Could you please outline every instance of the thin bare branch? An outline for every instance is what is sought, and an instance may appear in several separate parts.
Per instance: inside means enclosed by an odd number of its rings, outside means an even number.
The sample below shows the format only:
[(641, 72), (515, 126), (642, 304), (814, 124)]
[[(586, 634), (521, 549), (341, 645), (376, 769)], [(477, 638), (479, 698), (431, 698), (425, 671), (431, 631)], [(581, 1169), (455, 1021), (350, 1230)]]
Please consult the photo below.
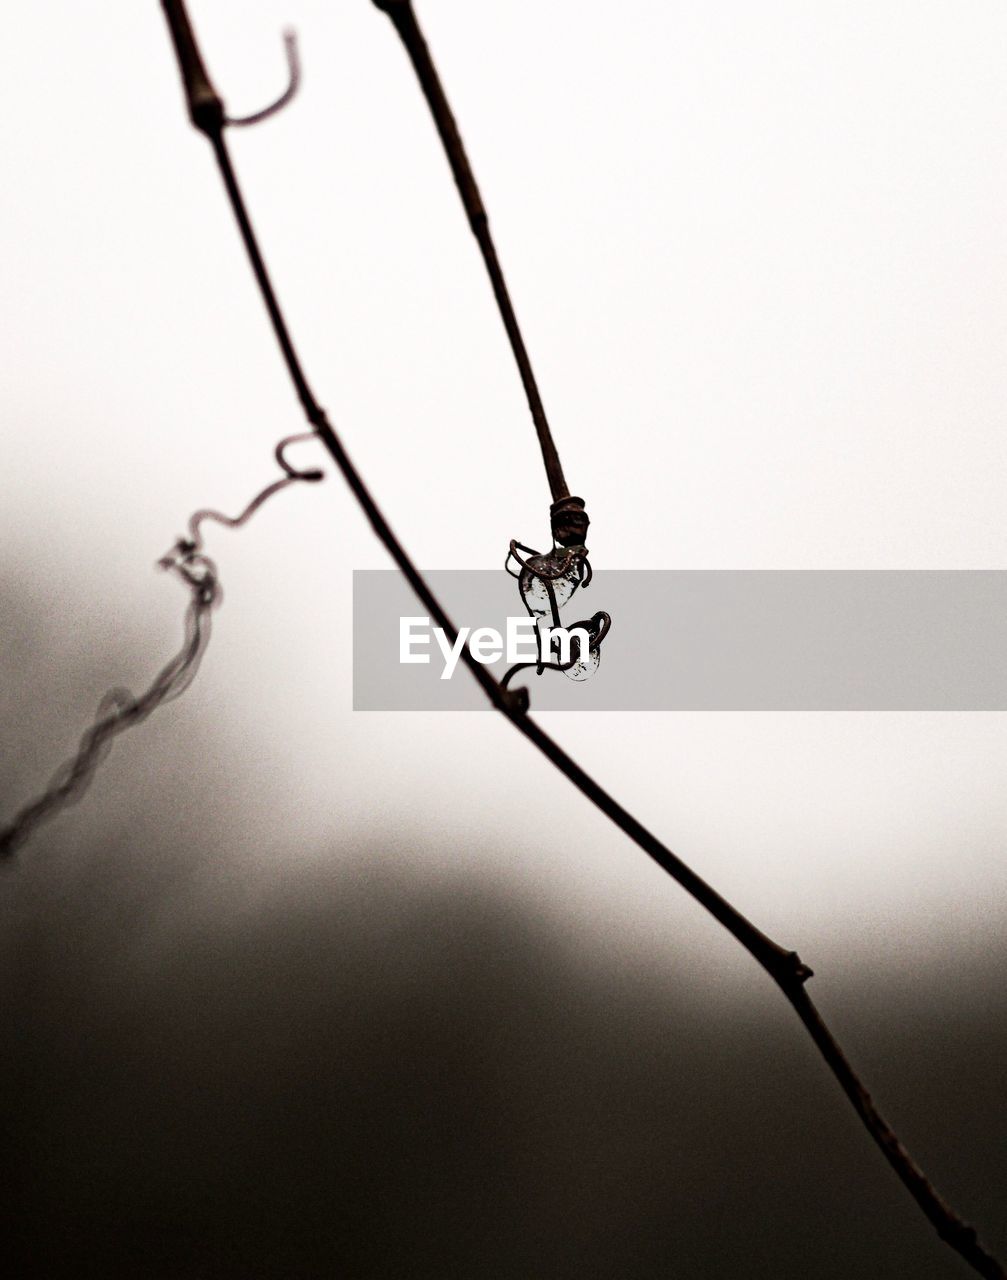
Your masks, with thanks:
[(534, 374), (491, 233), (488, 216), (456, 122), (411, 4), (406, 0), (373, 0), (377, 7), (387, 13), (394, 25), (410, 58), (435, 123), (473, 234), (477, 240), (520, 375), (539, 442), (553, 499), (557, 503), (569, 498), (570, 494)]
[[(803, 987), (813, 973), (794, 952), (783, 948), (756, 927), (615, 800), (529, 717), (527, 690), (506, 691), (464, 645), (461, 657), (494, 707), (540, 750), (572, 783), (716, 919), (751, 954), (781, 988), (881, 1152), (939, 1234), (984, 1280), (1007, 1280), (1003, 1267), (981, 1245), (974, 1230), (940, 1197), (879, 1112)], [(225, 142), (223, 106), (209, 83), (182, 0), (162, 0), (178, 57), (192, 121), (209, 139), (281, 353), (306, 416), (332, 457), (382, 543), (430, 615), (454, 646), (458, 633), (422, 574), (418, 571), (364, 483), (307, 382), (256, 239)], [(388, 0), (380, 6), (418, 35), (414, 17), (410, 27), (402, 11), (411, 10), (407, 0)], [(443, 94), (435, 75), (424, 92)]]

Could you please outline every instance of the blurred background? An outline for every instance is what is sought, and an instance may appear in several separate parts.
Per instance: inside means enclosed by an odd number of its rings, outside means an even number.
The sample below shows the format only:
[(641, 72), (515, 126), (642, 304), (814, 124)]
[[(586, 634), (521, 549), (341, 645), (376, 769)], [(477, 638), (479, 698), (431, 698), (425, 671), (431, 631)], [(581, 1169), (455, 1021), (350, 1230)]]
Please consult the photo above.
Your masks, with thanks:
[[(729, 938), (494, 716), (351, 712), (350, 571), (387, 563), (340, 481), (281, 494), (243, 531), (208, 530), (226, 594), (201, 673), (186, 696), (119, 741), (86, 797), (4, 868), (0, 933), (5, 1234), (20, 1275), (195, 1277), (950, 1277), (966, 1275), (883, 1164), (778, 993)], [(545, 3), (426, 0), (418, 10), (470, 149), (571, 484), (589, 500), (598, 608), (607, 568), (1003, 568), (1007, 293), (1003, 239), (1006, 12), (994, 3)], [(186, 593), (153, 566), (201, 505), (236, 512), (273, 474), (271, 447), (301, 425), (205, 141), (190, 129), (159, 4), (54, 0), (5, 14), (0, 427), (0, 815), (42, 789), (113, 684), (142, 689), (179, 644)], [(1007, 1250), (1004, 1087), (1005, 719), (1001, 714), (714, 714), (544, 716), (563, 745), (739, 908), (816, 968), (812, 993), (887, 1115), (938, 1186), (1002, 1256)], [(492, 568), (512, 537), (542, 545), (549, 499), (507, 344), (432, 126), (390, 23), (365, 0), (192, 0), (191, 13), (216, 83), (234, 115), (255, 111), (284, 87), (281, 28), (299, 31), (303, 90), (283, 115), (231, 137), (237, 165), (309, 375), (361, 468), (421, 567)]]

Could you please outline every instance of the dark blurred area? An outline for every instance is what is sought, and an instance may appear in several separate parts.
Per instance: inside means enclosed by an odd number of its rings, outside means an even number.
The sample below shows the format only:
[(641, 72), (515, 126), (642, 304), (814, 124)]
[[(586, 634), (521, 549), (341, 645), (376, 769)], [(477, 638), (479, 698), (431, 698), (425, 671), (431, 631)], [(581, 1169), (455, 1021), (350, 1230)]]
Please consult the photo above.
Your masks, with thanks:
[[(411, 855), (408, 812), (395, 814), (376, 788), (374, 830), (254, 881), (223, 847), (229, 807), (217, 789), (157, 755), (170, 710), (114, 748), (132, 763), (130, 808), (110, 811), (100, 832), (77, 811), (59, 819), (2, 872), (4, 1249), (18, 1277), (452, 1277), (521, 1278), (952, 1277), (972, 1274), (940, 1243), (878, 1154), (772, 985), (704, 1000), (716, 961), (685, 944), (657, 960), (644, 945), (600, 948), (589, 932), (558, 931), (546, 905), (461, 870), (432, 873)], [(939, 1187), (1001, 1256), (1006, 1252), (1005, 1000), (1000, 955), (968, 972), (922, 971), (845, 987), (816, 977), (813, 992), (888, 1116)], [(35, 757), (67, 706), (52, 695), (51, 649), (29, 643), (30, 622), (8, 610), (3, 665), (8, 747), (0, 791), (5, 816), (26, 797)], [(51, 691), (34, 724), (24, 709), (41, 688)]]

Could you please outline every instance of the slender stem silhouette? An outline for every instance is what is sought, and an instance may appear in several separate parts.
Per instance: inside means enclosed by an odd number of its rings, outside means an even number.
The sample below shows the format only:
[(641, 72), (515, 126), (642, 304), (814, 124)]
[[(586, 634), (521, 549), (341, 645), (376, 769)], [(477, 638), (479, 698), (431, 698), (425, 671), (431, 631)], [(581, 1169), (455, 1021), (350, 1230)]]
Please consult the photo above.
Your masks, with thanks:
[[(1007, 1280), (1007, 1273), (979, 1242), (975, 1233), (940, 1196), (885, 1121), (815, 1007), (803, 986), (813, 973), (797, 956), (764, 934), (626, 810), (529, 717), (527, 691), (505, 689), (473, 655), (467, 645), (461, 649), (462, 659), (492, 704), (587, 797), (734, 936), (780, 987), (883, 1155), (941, 1237), (985, 1280)], [(192, 122), (211, 144), (247, 254), (294, 388), (305, 415), (333, 459), (384, 546), (417, 595), (454, 646), (458, 632), (383, 515), (310, 388), (294, 346), (254, 232), (225, 141), (226, 116), (222, 101), (210, 82), (182, 0), (161, 0), (177, 55)], [(408, 0), (388, 0), (386, 7), (401, 8)]]
[(478, 243), (521, 378), (541, 449), (553, 500), (557, 501), (570, 496), (538, 387), (490, 231), (488, 216), (451, 109), (411, 5), (400, 0), (373, 0), (392, 20), (411, 59), (436, 125), (472, 231)]

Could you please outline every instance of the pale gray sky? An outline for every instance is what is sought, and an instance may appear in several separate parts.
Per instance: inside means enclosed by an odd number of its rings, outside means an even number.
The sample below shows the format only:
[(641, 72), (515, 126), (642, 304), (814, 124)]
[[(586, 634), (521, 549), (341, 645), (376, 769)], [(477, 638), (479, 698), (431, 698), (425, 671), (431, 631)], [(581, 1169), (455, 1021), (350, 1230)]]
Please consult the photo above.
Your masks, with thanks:
[[(604, 607), (604, 571), (621, 568), (1003, 568), (1007, 319), (1004, 6), (992, 3), (630, 3), (426, 0), (419, 11), (471, 153), (571, 484), (591, 510), (595, 607)], [(301, 425), (206, 144), (189, 126), (159, 3), (57, 1), (6, 12), (0, 102), (6, 120), (0, 230), (4, 251), (0, 549), (50, 623), (53, 662), (87, 652), (86, 683), (63, 689), (65, 735), (39, 741), (39, 759), (59, 762), (107, 685), (144, 682), (177, 643), (184, 594), (151, 567), (198, 505), (235, 510), (272, 475), (271, 445)], [(494, 567), (512, 536), (542, 544), (549, 499), (516, 372), (433, 128), (390, 23), (365, 0), (192, 0), (191, 9), (216, 84), (235, 114), (256, 110), (283, 86), (282, 27), (297, 28), (304, 70), (303, 91), (282, 116), (232, 137), (239, 172), (309, 374), (357, 462), (420, 565), (433, 568)], [(210, 531), (226, 594), (204, 669), (187, 697), (119, 745), (82, 807), (59, 823), (96, 823), (155, 740), (177, 770), (198, 724), (213, 714), (233, 747), (198, 758), (232, 796), (236, 874), (287, 874), (292, 859), (352, 857), (350, 834), (365, 828), (432, 869), (476, 857), (489, 832), (509, 851), (485, 868), (647, 946), (665, 928), (711, 937), (698, 911), (505, 725), (488, 716), (354, 714), (350, 708), (350, 570), (387, 563), (343, 484), (286, 493), (241, 534)], [(1006, 718), (990, 715), (623, 715), (550, 717), (551, 732), (670, 844), (759, 923), (817, 960), (856, 965), (881, 950), (907, 962), (931, 945), (967, 951), (1003, 927)], [(150, 660), (123, 673), (111, 640), (134, 639)], [(7, 695), (25, 710), (48, 690)]]

